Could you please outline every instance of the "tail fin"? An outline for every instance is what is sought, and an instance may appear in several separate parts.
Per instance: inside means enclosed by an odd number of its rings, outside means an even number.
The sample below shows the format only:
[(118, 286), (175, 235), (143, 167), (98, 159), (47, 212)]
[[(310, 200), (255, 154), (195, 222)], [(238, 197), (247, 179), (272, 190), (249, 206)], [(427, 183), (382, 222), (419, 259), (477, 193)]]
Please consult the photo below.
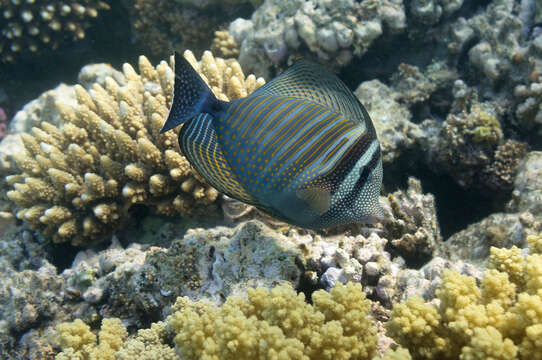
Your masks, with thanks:
[(167, 120), (160, 131), (162, 133), (178, 126), (189, 120), (192, 117), (201, 113), (209, 113), (213, 115), (221, 108), (222, 102), (217, 99), (207, 85), (186, 59), (175, 51), (175, 76), (173, 100)]

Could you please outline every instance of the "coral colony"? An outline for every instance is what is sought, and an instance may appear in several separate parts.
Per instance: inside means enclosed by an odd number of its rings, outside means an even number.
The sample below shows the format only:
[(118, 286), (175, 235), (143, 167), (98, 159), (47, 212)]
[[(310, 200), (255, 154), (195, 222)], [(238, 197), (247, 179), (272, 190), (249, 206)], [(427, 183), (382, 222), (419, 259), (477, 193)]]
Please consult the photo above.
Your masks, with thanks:
[[(0, 130), (0, 359), (119, 360), (432, 360), (542, 360), (542, 7), (534, 0), (443, 1), (365, 0), (143, 0), (116, 2), (93, 0), (0, 0), (0, 74), (10, 110), (9, 131)], [(350, 136), (334, 141), (350, 123), (337, 121), (357, 110), (360, 100), (375, 127), (370, 137), (355, 137), (365, 150), (347, 160), (360, 166), (349, 173), (359, 188), (378, 179), (365, 180), (373, 157), (382, 163), (383, 185), (368, 201), (381, 210), (376, 223), (351, 223), (316, 230), (295, 222), (298, 209), (325, 210), (344, 181), (319, 176), (286, 195), (278, 191), (258, 202), (247, 190), (261, 188), (258, 169), (274, 156), (246, 149), (242, 132), (260, 133), (279, 124), (285, 129), (265, 139), (290, 141), (301, 149), (325, 149), (332, 155), (349, 146)], [(242, 104), (222, 119), (241, 123), (243, 132), (229, 124), (198, 123), (184, 118), (187, 103), (197, 109), (199, 121), (218, 114), (221, 106), (208, 108), (194, 93), (208, 87), (219, 104)], [(315, 126), (303, 142), (290, 127), (309, 125), (327, 110), (335, 121), (317, 123), (330, 131), (326, 137)], [(175, 51), (197, 81), (178, 91)], [(302, 166), (285, 173), (286, 163), (275, 162), (273, 182), (289, 184)], [(186, 123), (164, 128), (176, 90), (183, 94), (173, 112)], [(315, 150), (301, 165), (317, 159), (334, 165), (332, 175), (348, 168)], [(303, 123), (288, 122), (302, 119), (311, 101), (329, 106)], [(62, 57), (74, 62), (73, 70), (50, 66)], [(33, 61), (46, 70), (37, 77), (29, 66)], [(273, 123), (257, 112), (264, 109), (277, 117)], [(124, 40), (131, 50), (119, 49), (112, 38)], [(99, 38), (104, 29), (114, 29), (115, 36)], [(291, 82), (279, 75), (285, 71), (298, 76)], [(353, 130), (367, 135), (368, 121)], [(25, 104), (11, 117), (12, 104)], [(59, 85), (44, 92), (43, 83)], [(7, 122), (0, 108), (0, 127)], [(278, 91), (291, 95), (274, 98)]]

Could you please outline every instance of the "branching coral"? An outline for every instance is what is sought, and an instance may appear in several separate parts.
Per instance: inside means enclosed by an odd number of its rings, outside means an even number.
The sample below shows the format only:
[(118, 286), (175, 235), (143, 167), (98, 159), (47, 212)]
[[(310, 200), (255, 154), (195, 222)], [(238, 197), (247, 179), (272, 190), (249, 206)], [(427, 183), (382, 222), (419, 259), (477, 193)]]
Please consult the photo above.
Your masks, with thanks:
[[(76, 84), (77, 105), (72, 107), (56, 103), (63, 122), (58, 127), (51, 124), (47, 118), (42, 118), (41, 126), (21, 135), (26, 151), (15, 158), (19, 173), (6, 178), (12, 189), (7, 195), (19, 208), (16, 216), (52, 237), (55, 242), (71, 241), (74, 246), (100, 240), (102, 236), (111, 232), (125, 217), (130, 206), (137, 203), (153, 206), (158, 213), (172, 215), (176, 213), (190, 214), (198, 211), (197, 207), (210, 205), (217, 197), (217, 191), (204, 183), (200, 177), (192, 171), (188, 162), (179, 152), (175, 132), (158, 134), (167, 114), (173, 87), (173, 72), (165, 61), (154, 68), (144, 56), (139, 58), (140, 75), (128, 63), (123, 66), (125, 85), (107, 77), (104, 87), (96, 83), (88, 90)], [(238, 62), (216, 58), (209, 52), (205, 52), (200, 63), (189, 50), (185, 56), (209, 84), (217, 96), (223, 100), (245, 96), (263, 84), (263, 79), (257, 79), (252, 75), (245, 78)]]
[[(271, 290), (261, 287), (249, 289), (246, 300), (236, 296), (230, 296), (222, 306), (217, 308), (209, 301), (193, 302), (186, 297), (178, 298), (173, 308), (174, 314), (167, 318), (167, 323), (159, 322), (125, 341), (127, 336), (126, 329), (118, 319), (104, 319), (99, 334), (99, 342), (86, 324), (80, 320), (69, 323), (62, 323), (57, 326), (57, 342), (62, 350), (57, 359), (107, 360), (112, 359), (156, 359), (167, 360), (176, 358), (209, 360), (214, 359), (226, 360), (230, 359), (243, 360), (270, 359), (339, 360), (371, 359), (376, 356), (377, 344), (376, 328), (369, 315), (371, 306), (359, 284), (348, 283), (344, 285), (339, 284), (329, 292), (322, 290), (314, 292), (312, 296), (313, 306), (307, 303), (303, 294), (297, 294), (291, 285), (279, 285)], [(403, 348), (395, 352), (390, 352), (388, 359), (400, 358), (408, 355)], [(166, 342), (170, 332), (174, 333), (175, 352)]]
[(117, 317), (109, 319), (103, 319), (97, 342), (96, 336), (85, 323), (78, 319), (70, 323), (62, 323), (57, 326), (56, 340), (62, 351), (56, 355), (56, 360), (134, 360), (138, 359), (167, 360), (176, 360), (174, 349), (163, 343), (166, 332), (166, 324), (162, 322), (153, 323), (150, 329), (140, 329), (136, 335), (127, 339), (127, 329)]
[(538, 359), (542, 358), (542, 342), (540, 341), (542, 332), (542, 244), (541, 236), (530, 236), (528, 240), (531, 253), (523, 259), (518, 249), (492, 249), (489, 266), (490, 270), (486, 271), (479, 287), (474, 278), (449, 270), (443, 272), (442, 285), (437, 294), (440, 306), (425, 303), (419, 298), (411, 298), (405, 303), (395, 305), (391, 315), (391, 319), (387, 325), (388, 335), (392, 337), (400, 344), (408, 348), (414, 359)]
[(212, 52), (217, 55), (223, 57), (227, 58), (236, 57), (239, 55), (239, 46), (236, 42), (233, 36), (227, 31), (216, 31), (211, 48)]
[(89, 25), (91, 20), (98, 16), (99, 11), (109, 9), (109, 5), (105, 2), (100, 0), (83, 0), (75, 2), (69, 1), (56, 1), (50, 0), (44, 1), (0, 0), (0, 50), (0, 62), (14, 62), (18, 56), (25, 52), (36, 53), (42, 48), (56, 49), (65, 39), (79, 40), (85, 38), (85, 30)]
[(184, 359), (333, 359), (369, 359), (376, 354), (376, 328), (372, 325), (369, 317), (370, 303), (366, 300), (359, 284), (348, 283), (346, 286), (339, 284), (328, 293), (320, 289), (312, 295), (313, 305), (306, 304), (303, 294), (298, 294), (288, 285), (282, 285), (270, 290), (263, 288), (249, 289), (247, 301), (231, 296), (220, 308), (215, 308), (211, 303), (202, 301), (194, 303), (187, 298), (179, 298), (175, 306), (177, 311), (168, 319), (169, 323), (177, 334), (175, 338), (175, 343), (179, 352)]
[(56, 356), (56, 360), (70, 360), (74, 359), (89, 360), (114, 360), (116, 351), (120, 349), (127, 334), (126, 329), (120, 320), (115, 318), (103, 319), (101, 329), (98, 337), (99, 341), (97, 344), (97, 337), (90, 331), (90, 327), (82, 321), (78, 319), (70, 323), (60, 323), (57, 327), (57, 340), (63, 351)]

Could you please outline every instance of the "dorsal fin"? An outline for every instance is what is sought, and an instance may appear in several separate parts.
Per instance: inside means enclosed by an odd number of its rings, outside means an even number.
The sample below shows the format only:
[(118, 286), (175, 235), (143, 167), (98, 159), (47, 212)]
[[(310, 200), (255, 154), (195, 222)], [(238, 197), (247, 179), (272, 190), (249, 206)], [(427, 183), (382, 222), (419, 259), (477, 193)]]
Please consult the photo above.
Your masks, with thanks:
[(160, 131), (162, 133), (182, 124), (200, 113), (207, 113), (213, 115), (222, 109), (224, 102), (219, 101), (214, 95), (211, 90), (200, 76), (183, 56), (175, 51), (175, 75), (173, 99), (167, 120)]
[(319, 64), (303, 60), (297, 62), (291, 67), (262, 87), (254, 92), (251, 96), (264, 95), (262, 94), (294, 97), (312, 101), (331, 108), (334, 112), (343, 114), (349, 117), (353, 120), (363, 124), (371, 124), (370, 118), (363, 106), (349, 88), (334, 74)]

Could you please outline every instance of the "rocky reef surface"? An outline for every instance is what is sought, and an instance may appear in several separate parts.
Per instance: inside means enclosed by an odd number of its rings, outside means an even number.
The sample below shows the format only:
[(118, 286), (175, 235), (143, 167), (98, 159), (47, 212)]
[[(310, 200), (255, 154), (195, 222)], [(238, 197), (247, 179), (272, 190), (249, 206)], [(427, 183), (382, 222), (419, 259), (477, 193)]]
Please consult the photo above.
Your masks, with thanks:
[[(85, 1), (80, 3), (63, 2), (1, 1), (0, 55), (0, 149), (0, 359), (542, 359), (542, 45), (542, 8), (535, 0), (441, 1), (364, 0), (166, 1), (140, 0), (132, 2)], [(370, 113), (381, 144), (385, 175), (380, 201), (387, 221), (369, 227), (359, 223), (315, 232), (293, 227), (215, 191), (192, 169), (177, 147), (176, 133), (158, 134), (170, 106), (173, 76), (170, 52), (180, 50), (222, 101), (246, 96), (301, 57), (322, 63), (342, 78)], [(55, 50), (92, 53), (83, 37), (113, 27), (143, 56), (128, 58), (111, 50), (114, 65), (85, 62), (68, 83), (57, 84), (34, 99), (8, 87), (22, 71), (2, 71), (29, 65), (23, 54), (36, 51), (56, 56)], [(116, 29), (113, 15), (123, 14)], [(69, 48), (70, 40), (78, 40), (78, 47)], [(58, 81), (52, 68), (51, 81)]]

